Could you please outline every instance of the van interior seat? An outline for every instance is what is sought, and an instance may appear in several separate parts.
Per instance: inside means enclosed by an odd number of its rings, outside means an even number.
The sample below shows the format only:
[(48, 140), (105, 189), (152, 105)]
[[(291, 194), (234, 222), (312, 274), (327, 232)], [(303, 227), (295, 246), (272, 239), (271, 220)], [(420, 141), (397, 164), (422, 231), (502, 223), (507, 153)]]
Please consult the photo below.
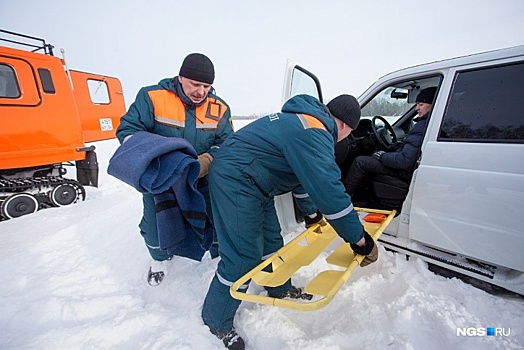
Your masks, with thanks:
[(403, 201), (406, 197), (409, 189), (409, 182), (389, 175), (377, 174), (372, 176), (372, 184), (373, 190), (376, 196), (381, 199), (388, 199), (399, 200)]

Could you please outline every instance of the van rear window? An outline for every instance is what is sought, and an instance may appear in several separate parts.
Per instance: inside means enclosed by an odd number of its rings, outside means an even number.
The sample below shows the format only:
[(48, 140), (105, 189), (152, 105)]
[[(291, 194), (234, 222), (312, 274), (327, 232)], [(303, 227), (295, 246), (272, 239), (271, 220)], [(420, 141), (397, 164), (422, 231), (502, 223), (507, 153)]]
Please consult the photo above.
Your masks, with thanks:
[(524, 99), (522, 95), (524, 88), (524, 62), (516, 64), (464, 71), (457, 73), (443, 118), (439, 135), (438, 141), (471, 142), (524, 143)]

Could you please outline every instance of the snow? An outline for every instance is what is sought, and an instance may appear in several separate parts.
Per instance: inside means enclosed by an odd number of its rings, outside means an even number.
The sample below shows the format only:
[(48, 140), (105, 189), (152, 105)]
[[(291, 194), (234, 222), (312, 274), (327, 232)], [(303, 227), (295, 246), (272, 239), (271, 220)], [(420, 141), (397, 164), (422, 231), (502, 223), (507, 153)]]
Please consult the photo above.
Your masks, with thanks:
[[(116, 139), (96, 143), (100, 166), (99, 188), (88, 187), (86, 201), (70, 206), (42, 210), (34, 214), (6, 221), (0, 222), (0, 330), (0, 349), (224, 349), (222, 343), (210, 333), (200, 318), (201, 306), (218, 262), (206, 255), (201, 262), (176, 257), (165, 265), (167, 273), (163, 283), (154, 288), (147, 284), (145, 278), (150, 259), (137, 228), (141, 215), (141, 196), (135, 190), (106, 173), (108, 160), (118, 145)], [(380, 246), (380, 258), (374, 265), (357, 269), (330, 304), (319, 310), (306, 312), (244, 302), (239, 309), (235, 321), (237, 330), (246, 341), (248, 349), (425, 349), (524, 349), (524, 299), (510, 294), (493, 295), (454, 278), (448, 279), (431, 273), (424, 262), (388, 252)], [(501, 327), (508, 336), (457, 335), (457, 328), (482, 328)]]

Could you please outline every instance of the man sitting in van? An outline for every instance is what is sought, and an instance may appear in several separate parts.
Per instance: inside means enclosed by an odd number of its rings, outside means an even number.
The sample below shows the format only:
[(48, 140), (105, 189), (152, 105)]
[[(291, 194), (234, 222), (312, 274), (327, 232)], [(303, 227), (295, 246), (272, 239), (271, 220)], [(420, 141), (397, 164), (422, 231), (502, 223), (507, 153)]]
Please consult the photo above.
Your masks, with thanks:
[(415, 123), (408, 132), (400, 145), (393, 152), (378, 151), (369, 156), (358, 156), (353, 162), (346, 176), (343, 180), (347, 193), (353, 196), (364, 178), (373, 174), (379, 174), (388, 175), (409, 182), (411, 179), (417, 161), (420, 156), (422, 143), (437, 89), (436, 87), (430, 87), (420, 91), (416, 99), (416, 109), (419, 116), (413, 119)]

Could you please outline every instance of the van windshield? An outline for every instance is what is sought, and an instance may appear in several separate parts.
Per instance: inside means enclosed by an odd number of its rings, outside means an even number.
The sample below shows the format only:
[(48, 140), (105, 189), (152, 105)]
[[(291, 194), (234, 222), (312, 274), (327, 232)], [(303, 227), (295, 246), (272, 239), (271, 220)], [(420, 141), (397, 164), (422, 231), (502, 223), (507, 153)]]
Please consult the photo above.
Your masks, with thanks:
[(382, 116), (392, 125), (415, 105), (414, 103), (408, 103), (408, 89), (397, 88), (393, 86), (391, 86), (384, 89), (370, 100), (362, 109), (362, 118), (369, 119), (373, 118), (375, 116)]

